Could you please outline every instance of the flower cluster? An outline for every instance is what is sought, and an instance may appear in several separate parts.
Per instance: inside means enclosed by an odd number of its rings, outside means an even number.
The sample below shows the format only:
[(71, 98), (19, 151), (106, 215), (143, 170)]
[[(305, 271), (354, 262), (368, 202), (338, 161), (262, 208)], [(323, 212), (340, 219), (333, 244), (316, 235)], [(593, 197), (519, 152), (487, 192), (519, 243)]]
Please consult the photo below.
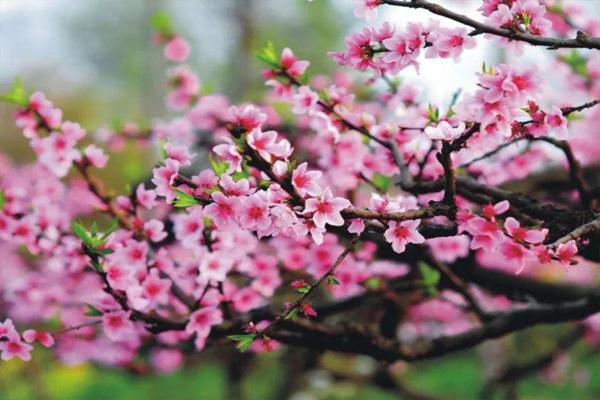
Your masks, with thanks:
[[(484, 0), (482, 5), (479, 10), (487, 17), (486, 22), (491, 26), (500, 28), (527, 32), (533, 35), (544, 36), (548, 34), (552, 26), (552, 22), (547, 18), (547, 10), (545, 5), (538, 0)], [(510, 44), (517, 54), (522, 54), (524, 48), (523, 43), (505, 38), (494, 38), (497, 42), (503, 46)]]
[(469, 36), (465, 28), (450, 28), (440, 27), (439, 22), (432, 20), (425, 24), (419, 23), (409, 23), (403, 31), (398, 30), (394, 27), (386, 23), (379, 29), (367, 27), (361, 31), (351, 35), (346, 40), (347, 49), (343, 52), (334, 52), (330, 54), (337, 63), (361, 70), (371, 69), (381, 74), (388, 73), (397, 73), (406, 68), (412, 66), (418, 69), (418, 57), (423, 51), (426, 58), (451, 58), (458, 62), (463, 51), (475, 47), (475, 39)]
[[(88, 138), (77, 123), (62, 120), (62, 112), (39, 92), (17, 99), (16, 122), (38, 156), (34, 166), (14, 166), (0, 154), (0, 255), (6, 262), (0, 277), (0, 305), (9, 318), (0, 324), (0, 358), (29, 360), (33, 341), (52, 348), (65, 363), (91, 362), (124, 367), (140, 362), (139, 352), (148, 352), (147, 362), (162, 373), (178, 368), (186, 358), (182, 348), (204, 349), (235, 327), (243, 334), (230, 336), (242, 351), (275, 351), (290, 335), (270, 336), (286, 320), (285, 329), (293, 330), (296, 318), (307, 318), (301, 329), (326, 326), (328, 320), (321, 321), (321, 304), (308, 298), (315, 291), (339, 301), (327, 310), (333, 313), (369, 296), (386, 304), (396, 302), (399, 290), (417, 291), (401, 304), (403, 318), (392, 328), (402, 346), (432, 338), (479, 332), (488, 319), (521, 307), (493, 284), (471, 283), (462, 263), (471, 263), (478, 274), (492, 268), (517, 281), (521, 272), (532, 279), (550, 269), (559, 279), (592, 278), (571, 265), (586, 265), (598, 220), (590, 220), (598, 205), (582, 171), (600, 155), (594, 136), (600, 115), (566, 120), (570, 114), (596, 106), (596, 100), (575, 108), (543, 98), (543, 73), (533, 66), (516, 67), (509, 63), (482, 68), (475, 93), (457, 94), (447, 109), (423, 102), (415, 85), (391, 78), (411, 65), (418, 69), (419, 57), (460, 59), (462, 52), (476, 44), (466, 27), (444, 28), (437, 21), (407, 24), (403, 31), (386, 23), (380, 28), (368, 27), (347, 37), (345, 51), (331, 54), (338, 63), (363, 71), (374, 70), (388, 85), (384, 91), (369, 87), (347, 74), (307, 77), (308, 64), (287, 48), (277, 53), (271, 44), (258, 54), (268, 67), (262, 74), (271, 90), (263, 103), (233, 105), (225, 96), (202, 94), (199, 79), (184, 62), (190, 55), (189, 45), (164, 18), (157, 18), (157, 41), (169, 61), (167, 106), (179, 115), (143, 129), (129, 122), (113, 130), (102, 128)], [(149, 175), (130, 189), (114, 194), (93, 176), (93, 168), (104, 168), (109, 160), (101, 146), (117, 152), (129, 141), (162, 155)], [(543, 36), (549, 31), (546, 8), (536, 0), (516, 1), (485, 0), (481, 10), (493, 26)], [(559, 197), (531, 185), (532, 197), (510, 190), (528, 185), (522, 182), (559, 157), (566, 157), (570, 183)], [(597, 92), (598, 59), (590, 56), (579, 63), (578, 92)], [(359, 0), (354, 15), (374, 20), (380, 0)], [(585, 322), (591, 333), (598, 329), (595, 316)], [(52, 332), (41, 329), (58, 321), (62, 329)], [(577, 54), (559, 59), (572, 67)], [(107, 216), (96, 223), (87, 222), (99, 212)], [(509, 146), (525, 140), (528, 147), (514, 149)], [(575, 158), (586, 154), (584, 164)]]

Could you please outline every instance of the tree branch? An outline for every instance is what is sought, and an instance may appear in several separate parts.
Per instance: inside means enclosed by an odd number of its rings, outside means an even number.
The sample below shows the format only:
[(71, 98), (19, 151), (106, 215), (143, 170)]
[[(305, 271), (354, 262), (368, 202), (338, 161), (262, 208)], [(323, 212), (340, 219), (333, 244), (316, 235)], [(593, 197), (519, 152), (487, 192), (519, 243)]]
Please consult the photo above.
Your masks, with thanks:
[(465, 15), (454, 12), (437, 4), (422, 0), (383, 0), (381, 4), (417, 9), (424, 9), (432, 13), (460, 23), (469, 26), (475, 30), (472, 35), (485, 33), (507, 38), (513, 40), (521, 41), (537, 46), (546, 46), (551, 49), (566, 48), (577, 48), (600, 49), (600, 38), (591, 37), (580, 31), (577, 32), (577, 36), (572, 39), (557, 38), (538, 36), (514, 30), (495, 27), (477, 21)]

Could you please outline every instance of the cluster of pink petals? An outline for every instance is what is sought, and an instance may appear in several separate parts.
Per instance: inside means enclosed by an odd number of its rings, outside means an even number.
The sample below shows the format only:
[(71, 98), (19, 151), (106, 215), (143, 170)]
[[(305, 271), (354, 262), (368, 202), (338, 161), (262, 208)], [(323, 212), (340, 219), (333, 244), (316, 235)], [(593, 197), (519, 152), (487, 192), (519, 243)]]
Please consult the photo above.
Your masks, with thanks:
[[(499, 0), (484, 0), (483, 4), (479, 9), (487, 18), (485, 22), (492, 26), (507, 29), (512, 29), (520, 31), (524, 31), (533, 35), (545, 36), (549, 33), (552, 23), (548, 18), (546, 6), (538, 0), (513, 0), (509, 1)], [(488, 35), (503, 46), (509, 45), (518, 54), (522, 54), (524, 47), (523, 41), (512, 41), (507, 38)]]
[(11, 319), (7, 319), (0, 323), (0, 359), (7, 361), (17, 357), (24, 361), (28, 361), (32, 358), (30, 352), (34, 349), (29, 343), (38, 342), (45, 347), (52, 347), (54, 344), (54, 338), (48, 332), (42, 331), (37, 331), (30, 329), (24, 331), (21, 336), (16, 329)]
[(408, 23), (404, 31), (399, 31), (386, 22), (378, 29), (368, 27), (346, 38), (346, 51), (329, 53), (337, 63), (350, 66), (359, 70), (373, 69), (379, 73), (396, 73), (412, 65), (418, 69), (418, 57), (426, 47), (425, 58), (451, 58), (458, 62), (463, 51), (475, 47), (476, 43), (475, 39), (468, 35), (468, 31), (464, 28), (448, 28), (440, 27), (438, 21), (430, 21), (426, 23)]
[(180, 65), (170, 69), (167, 73), (170, 86), (172, 89), (167, 97), (167, 105), (174, 110), (182, 110), (192, 105), (196, 97), (199, 93), (200, 87), (200, 82), (197, 76), (186, 65)]
[(494, 66), (493, 71), (480, 74), (479, 83), (480, 88), (473, 94), (468, 94), (453, 108), (459, 120), (476, 122), (481, 124), (480, 132), (487, 135), (496, 135), (508, 137), (513, 134), (512, 127), (514, 120), (528, 116), (522, 109), (527, 107), (529, 101), (535, 98), (541, 87), (540, 77), (535, 66), (522, 69), (513, 67), (505, 64)]
[(369, 22), (374, 21), (377, 17), (377, 7), (381, 4), (381, 0), (353, 0), (357, 4), (353, 12), (355, 17), (360, 18), (365, 18)]

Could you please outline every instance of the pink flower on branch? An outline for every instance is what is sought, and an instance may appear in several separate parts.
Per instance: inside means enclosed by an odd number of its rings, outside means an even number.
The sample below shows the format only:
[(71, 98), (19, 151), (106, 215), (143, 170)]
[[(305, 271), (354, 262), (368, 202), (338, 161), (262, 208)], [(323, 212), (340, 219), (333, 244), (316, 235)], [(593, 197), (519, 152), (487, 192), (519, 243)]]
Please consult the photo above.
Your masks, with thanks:
[(191, 47), (186, 40), (179, 36), (175, 36), (167, 43), (164, 49), (164, 55), (168, 60), (176, 62), (183, 62), (188, 58), (191, 51)]
[(316, 196), (322, 192), (322, 190), (318, 183), (322, 175), (321, 171), (308, 171), (308, 165), (305, 161), (293, 170), (292, 175), (292, 184), (300, 196), (310, 195), (311, 196)]
[(430, 139), (435, 140), (443, 140), (450, 141), (456, 139), (460, 134), (464, 132), (465, 128), (464, 122), (460, 122), (456, 128), (452, 127), (447, 121), (441, 121), (434, 127), (428, 126), (430, 127), (425, 128), (425, 133)]
[(102, 319), (103, 330), (107, 338), (113, 341), (124, 341), (131, 337), (131, 335), (135, 333), (135, 329), (133, 323), (130, 319), (130, 312), (122, 311), (111, 311), (103, 314)]
[(354, 16), (358, 18), (365, 18), (369, 22), (374, 21), (377, 17), (377, 7), (381, 4), (381, 0), (353, 0), (357, 4), (353, 12)]
[(55, 342), (53, 336), (49, 332), (43, 331), (37, 331), (32, 329), (28, 329), (23, 332), (22, 337), (26, 342), (31, 343), (37, 341), (45, 347), (52, 347)]
[(287, 72), (291, 76), (295, 78), (300, 78), (304, 73), (309, 66), (309, 62), (304, 60), (298, 60), (290, 48), (284, 48), (281, 54), (280, 60), (280, 64), (281, 68)]
[(31, 361), (31, 356), (30, 352), (33, 350), (33, 346), (22, 342), (21, 338), (18, 335), (14, 334), (7, 337), (6, 340), (0, 341), (0, 358), (4, 361), (8, 361), (16, 357), (24, 361)]
[(417, 229), (420, 224), (421, 220), (409, 220), (400, 222), (394, 221), (390, 221), (388, 224), (388, 229), (384, 232), (384, 236), (387, 242), (392, 244), (393, 250), (397, 253), (403, 253), (407, 244), (409, 243), (420, 244), (425, 242), (425, 238), (419, 233)]
[(317, 227), (324, 229), (326, 224), (337, 226), (343, 225), (344, 221), (341, 215), (341, 211), (346, 208), (351, 206), (351, 202), (346, 199), (333, 196), (330, 189), (327, 188), (323, 190), (321, 195), (314, 198), (309, 198), (305, 204), (304, 214), (309, 216), (312, 212), (312, 219)]

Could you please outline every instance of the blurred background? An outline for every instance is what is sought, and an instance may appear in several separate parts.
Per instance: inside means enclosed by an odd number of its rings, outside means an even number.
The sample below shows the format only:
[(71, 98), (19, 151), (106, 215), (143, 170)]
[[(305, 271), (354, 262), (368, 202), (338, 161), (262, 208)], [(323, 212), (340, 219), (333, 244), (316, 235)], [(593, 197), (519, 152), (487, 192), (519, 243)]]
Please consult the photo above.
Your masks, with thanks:
[[(352, 0), (108, 0), (0, 0), (0, 92), (7, 91), (16, 77), (22, 78), (27, 88), (43, 91), (64, 113), (66, 119), (76, 121), (89, 130), (132, 122), (148, 128), (154, 120), (172, 118), (164, 105), (166, 63), (160, 50), (151, 43), (150, 17), (159, 10), (171, 15), (177, 29), (192, 44), (193, 52), (189, 63), (200, 75), (204, 92), (226, 93), (235, 102), (260, 99), (264, 91), (264, 81), (260, 76), (261, 65), (253, 54), (271, 39), (276, 48), (291, 47), (300, 58), (311, 60), (310, 75), (331, 73), (337, 66), (325, 55), (328, 51), (344, 49), (344, 35), (362, 28), (366, 22), (352, 17)], [(413, 390), (444, 398), (459, 399), (478, 398), (485, 372), (498, 349), (511, 348), (525, 359), (548, 350), (548, 344), (536, 339), (538, 331), (548, 332), (542, 327), (438, 361), (396, 367), (402, 370), (403, 385), (386, 390), (371, 385), (365, 378), (377, 368), (370, 358), (282, 351), (258, 357), (214, 350), (204, 352), (179, 372), (161, 375), (108, 370), (92, 365), (56, 365), (50, 353), (38, 354), (27, 364), (16, 361), (0, 363), (0, 400), (35, 399), (189, 399), (377, 399), (416, 398)], [(423, 64), (419, 76), (413, 71), (403, 72), (403, 77), (423, 89), (428, 101), (447, 103), (457, 89), (473, 88), (473, 74), (481, 69), (482, 60), (491, 65), (503, 59), (503, 53), (479, 40), (478, 48), (465, 53), (461, 64), (446, 60)], [(523, 399), (570, 399), (593, 398), (600, 393), (600, 364), (590, 355), (575, 348), (576, 362), (564, 364), (569, 372), (559, 379), (534, 376), (525, 380), (519, 388)], [(154, 159), (133, 146), (115, 155), (102, 174), (114, 188), (144, 178)], [(0, 103), (0, 151), (19, 163), (30, 161), (34, 156), (26, 141), (15, 127), (12, 119), (13, 107)], [(382, 8), (376, 26), (389, 19), (401, 26), (408, 21), (426, 20), (429, 16), (425, 12), (401, 9)], [(474, 13), (480, 1), (442, 1), (458, 10)], [(600, 0), (579, 0), (574, 2), (596, 14), (600, 13)], [(294, 367), (305, 362), (310, 372), (304, 376), (294, 375)], [(520, 62), (540, 59), (539, 50), (531, 50)]]

